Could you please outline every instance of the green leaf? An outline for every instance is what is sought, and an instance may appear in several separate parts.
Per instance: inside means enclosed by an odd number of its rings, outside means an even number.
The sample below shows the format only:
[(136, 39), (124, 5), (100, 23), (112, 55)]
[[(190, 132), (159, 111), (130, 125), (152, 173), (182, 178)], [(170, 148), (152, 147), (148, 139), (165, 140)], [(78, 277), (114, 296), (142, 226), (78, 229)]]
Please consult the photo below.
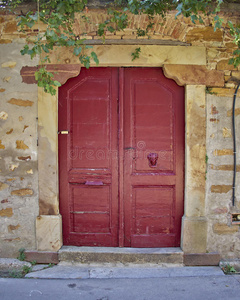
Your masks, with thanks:
[(33, 21), (37, 21), (38, 19), (38, 13), (36, 12), (35, 14), (30, 16), (30, 17)]
[(97, 56), (95, 52), (91, 52), (91, 56), (96, 64), (97, 66), (99, 63), (99, 61)]
[(68, 46), (74, 46), (75, 45), (75, 41), (71, 40), (68, 40), (67, 43)]
[(53, 85), (56, 86), (60, 87), (61, 85), (61, 83), (60, 82), (55, 80), (54, 82), (53, 80)]
[(29, 46), (27, 45), (25, 45), (23, 49), (20, 51), (21, 55), (23, 55), (27, 54), (29, 50)]
[(44, 52), (49, 53), (49, 49), (48, 49), (47, 45), (42, 44), (42, 48)]
[(29, 26), (27, 27), (32, 28), (35, 23), (32, 19), (31, 21), (27, 22), (26, 21), (26, 26)]
[(191, 15), (191, 20), (195, 25), (196, 23), (196, 22), (198, 19), (199, 18), (195, 15)]
[(82, 49), (82, 47), (77, 47), (75, 48), (74, 49), (74, 54), (77, 56), (81, 53)]
[(109, 26), (107, 27), (108, 31), (110, 31), (112, 33), (116, 30), (111, 26)]
[(133, 61), (138, 58), (139, 58), (141, 50), (141, 49), (139, 46), (138, 49), (137, 47), (131, 55), (132, 57), (132, 61)]

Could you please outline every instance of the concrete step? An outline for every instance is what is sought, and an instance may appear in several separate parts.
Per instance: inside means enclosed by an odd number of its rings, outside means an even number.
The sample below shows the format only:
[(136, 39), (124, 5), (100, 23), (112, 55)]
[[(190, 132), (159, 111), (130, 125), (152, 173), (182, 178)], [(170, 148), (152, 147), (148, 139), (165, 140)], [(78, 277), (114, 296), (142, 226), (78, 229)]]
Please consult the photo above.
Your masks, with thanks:
[(123, 248), (101, 247), (83, 247), (67, 246), (63, 246), (58, 253), (60, 262), (67, 262), (87, 264), (121, 264), (125, 265), (132, 264), (156, 264), (160, 266), (183, 266), (183, 251), (179, 248)]

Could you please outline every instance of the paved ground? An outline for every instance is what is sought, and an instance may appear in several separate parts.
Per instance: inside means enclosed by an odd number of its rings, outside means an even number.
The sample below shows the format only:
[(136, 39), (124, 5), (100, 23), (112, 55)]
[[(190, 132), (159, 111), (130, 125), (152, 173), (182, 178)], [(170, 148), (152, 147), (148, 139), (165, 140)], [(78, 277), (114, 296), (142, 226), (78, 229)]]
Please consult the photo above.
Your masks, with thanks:
[(221, 300), (225, 299), (240, 300), (240, 275), (225, 275), (219, 267), (160, 267), (156, 265), (131, 265), (127, 266), (117, 265), (80, 265), (65, 263), (61, 263), (53, 267), (41, 270), (38, 268), (46, 268), (46, 265), (33, 267), (37, 271), (28, 273), (25, 278), (20, 279), (12, 278), (0, 278), (0, 300), (23, 300), (27, 299), (42, 300), (73, 300), (77, 299), (84, 300), (159, 300), (163, 299), (172, 300)]
[(80, 265), (65, 263), (61, 263), (56, 266), (39, 271), (29, 273), (25, 277), (29, 278), (48, 279), (111, 279), (116, 278), (120, 279), (129, 278), (161, 278), (186, 277), (209, 276), (225, 276), (221, 269), (218, 267), (165, 267), (165, 268), (154, 265), (150, 266), (146, 264), (144, 265), (116, 266), (104, 265), (88, 265), (78, 264)]
[(191, 277), (187, 276), (151, 278), (103, 279), (74, 279), (69, 280), (63, 279), (59, 280), (51, 279), (18, 279), (0, 278), (0, 300), (24, 300), (29, 299), (40, 300), (73, 300), (77, 299), (86, 300), (158, 300), (162, 299), (173, 300), (225, 300), (223, 299), (239, 300), (240, 290), (240, 276), (233, 276), (220, 275), (216, 276), (201, 276)]

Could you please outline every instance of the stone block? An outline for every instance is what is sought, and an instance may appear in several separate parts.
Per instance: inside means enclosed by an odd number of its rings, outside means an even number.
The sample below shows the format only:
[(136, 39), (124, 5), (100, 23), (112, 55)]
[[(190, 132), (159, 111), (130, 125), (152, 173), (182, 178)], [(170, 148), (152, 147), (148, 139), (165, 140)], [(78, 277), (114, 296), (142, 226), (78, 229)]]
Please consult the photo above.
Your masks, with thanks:
[(232, 155), (233, 155), (233, 150), (231, 149), (216, 149), (215, 151), (214, 149), (213, 155), (216, 156)]
[(226, 70), (224, 71), (229, 70), (237, 70), (234, 66), (229, 64), (228, 62), (229, 62), (228, 58), (227, 60), (222, 60), (217, 63), (217, 70)]
[(37, 250), (40, 251), (57, 251), (61, 248), (62, 244), (62, 220), (61, 215), (42, 215), (36, 218), (36, 230), (37, 246)]
[(222, 42), (223, 38), (223, 33), (222, 31), (218, 29), (215, 32), (213, 27), (198, 27), (200, 28), (195, 28), (189, 31), (186, 36), (186, 41), (191, 43), (192, 42), (196, 41), (211, 42)]
[(0, 114), (0, 119), (3, 120), (7, 120), (8, 116), (8, 113), (4, 111), (1, 111)]
[(8, 208), (4, 209), (1, 209), (0, 212), (0, 217), (12, 217), (13, 213), (13, 212), (12, 208)]
[[(214, 165), (210, 165), (212, 170), (216, 170), (227, 171), (233, 171), (234, 167), (233, 165), (220, 165), (218, 166)], [(240, 172), (240, 165), (237, 165), (236, 168), (237, 172)]]
[(8, 225), (8, 231), (9, 233), (13, 233), (14, 230), (16, 230), (21, 227), (20, 224), (16, 224), (18, 225)]
[(213, 211), (214, 214), (224, 214), (228, 213), (228, 208), (226, 207), (217, 207), (219, 208), (215, 208)]
[(181, 86), (186, 84), (191, 85), (203, 85), (215, 87), (224, 87), (224, 71), (209, 70), (205, 67), (207, 66), (187, 65), (170, 65), (166, 64), (163, 68), (164, 73), (167, 78), (169, 78), (174, 79), (177, 83), (177, 84)]
[(18, 259), (6, 258), (0, 258), (0, 270), (1, 272), (6, 271), (4, 272), (15, 271), (21, 271), (24, 266), (31, 267), (31, 264), (29, 262), (23, 261), (19, 261)]
[(39, 87), (38, 114), (38, 122), (39, 134), (38, 138), (39, 144), (38, 158), (39, 180), (39, 215), (58, 215), (59, 211), (58, 190), (57, 157), (57, 142), (58, 138), (57, 133), (57, 128), (58, 124), (57, 117), (57, 95), (53, 96), (47, 93), (44, 93), (42, 89)]
[(27, 100), (25, 100), (12, 98), (8, 101), (8, 103), (19, 106), (28, 107), (26, 106), (31, 106), (33, 105), (33, 101)]
[(1, 191), (9, 187), (10, 186), (2, 182), (0, 182), (0, 191)]
[(27, 250), (24, 252), (26, 256), (25, 260), (30, 262), (35, 261), (39, 264), (50, 264), (48, 263), (54, 264), (58, 264), (59, 262), (58, 256), (58, 252), (44, 251), (35, 251)]
[(16, 143), (16, 149), (20, 149), (25, 150), (30, 148), (21, 140), (17, 140)]
[[(112, 66), (116, 67), (121, 66), (119, 67), (129, 66), (160, 67), (166, 64), (206, 65), (206, 52), (205, 47), (193, 47), (195, 46), (187, 47), (178, 46), (146, 45), (141, 45), (141, 54), (139, 58), (133, 62), (132, 61), (131, 53), (135, 50), (138, 45), (94, 45), (92, 49), (88, 49), (85, 53), (89, 55), (93, 51), (98, 55), (99, 61), (99, 66), (106, 67), (104, 66), (112, 67)], [(60, 63), (64, 63), (67, 58), (71, 60), (71, 63), (75, 64), (79, 64), (78, 58), (71, 53), (69, 49), (59, 49), (55, 48), (50, 55), (51, 62), (54, 64)], [(118, 54), (116, 60), (116, 53)], [(91, 63), (95, 66), (94, 62)]]
[(240, 71), (232, 71), (232, 74), (231, 72), (232, 77), (233, 77), (238, 80), (240, 80)]
[(33, 195), (33, 191), (32, 189), (24, 188), (25, 189), (13, 190), (11, 193), (11, 195), (20, 196), (29, 196)]
[(233, 97), (234, 93), (235, 93), (235, 89), (229, 88), (212, 88), (211, 90), (211, 94), (212, 93), (220, 97)]
[(225, 126), (222, 130), (223, 136), (225, 138), (227, 138), (232, 137), (231, 129), (226, 127)]
[[(236, 116), (240, 115), (240, 108), (235, 108), (235, 116)], [(232, 109), (231, 109), (227, 111), (227, 116), (230, 117), (232, 116)]]
[(190, 253), (188, 254), (184, 254), (183, 258), (185, 267), (186, 266), (218, 266), (221, 259), (221, 258), (220, 254), (216, 253)]
[(207, 243), (207, 221), (205, 217), (193, 218), (188, 218), (184, 216), (182, 220), (182, 236), (181, 247), (185, 254), (186, 253), (206, 253)]
[(12, 40), (8, 39), (0, 39), (0, 44), (8, 44), (12, 43)]
[(211, 192), (214, 193), (228, 193), (231, 189), (232, 191), (232, 185), (212, 185), (211, 188)]
[(136, 39), (136, 34), (132, 34), (130, 35), (124, 35), (123, 34), (122, 39), (126, 40), (130, 40), (128, 39), (133, 40), (131, 39)]
[[(51, 72), (54, 76), (53, 79), (58, 81), (62, 84), (63, 84), (70, 78), (78, 76), (81, 68), (79, 64), (78, 65), (74, 64), (74, 65), (70, 64), (70, 60), (66, 58), (64, 62), (65, 62), (65, 64), (55, 64), (47, 65), (47, 71)], [(36, 83), (35, 77), (36, 67), (28, 67), (26, 66), (21, 69), (20, 73), (22, 77), (22, 81), (25, 83), (31, 84)], [(16, 103), (11, 103), (14, 104)]]
[(16, 66), (17, 62), (13, 61), (7, 61), (9, 62), (2, 63), (1, 67), (4, 68), (14, 68)]
[(9, 34), (16, 32), (18, 29), (16, 21), (12, 22), (10, 22), (6, 23), (4, 30), (4, 33), (11, 33)]
[(186, 125), (186, 169), (185, 178), (186, 182), (185, 197), (185, 217), (197, 217), (204, 216), (205, 212), (205, 188), (206, 164), (205, 160), (206, 152), (206, 117), (205, 104), (206, 106), (205, 97), (205, 86), (202, 85), (198, 86), (193, 86), (191, 85), (186, 87), (186, 100), (187, 104)]
[(229, 234), (233, 234), (239, 231), (239, 226), (237, 225), (229, 226), (226, 224), (221, 223), (217, 223), (213, 225), (213, 232), (220, 235)]
[(123, 32), (122, 35), (115, 35), (109, 36), (105, 36), (105, 39), (117, 40), (121, 40), (122, 38)]
[(5, 145), (2, 144), (2, 140), (0, 140), (0, 149), (5, 149)]
[(166, 264), (183, 264), (183, 251), (179, 248), (155, 248), (154, 250), (151, 248), (125, 248), (103, 247), (85, 247), (63, 246), (59, 251), (59, 261), (73, 261), (76, 263), (101, 263), (118, 263), (127, 264), (131, 263), (136, 264), (159, 264), (157, 265)]

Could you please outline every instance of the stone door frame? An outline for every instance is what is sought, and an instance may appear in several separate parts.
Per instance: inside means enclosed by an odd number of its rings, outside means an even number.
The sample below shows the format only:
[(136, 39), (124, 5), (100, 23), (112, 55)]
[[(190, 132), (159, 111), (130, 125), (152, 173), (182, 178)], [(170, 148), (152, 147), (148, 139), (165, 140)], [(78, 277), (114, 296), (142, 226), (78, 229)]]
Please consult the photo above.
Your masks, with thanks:
[[(216, 71), (208, 71), (206, 67), (206, 47), (180, 46), (142, 45), (140, 58), (131, 62), (131, 54), (137, 45), (98, 45), (93, 47), (100, 60), (99, 67), (162, 67), (166, 77), (174, 79), (179, 84), (185, 86), (185, 181), (184, 214), (182, 221), (181, 248), (186, 253), (205, 253), (207, 245), (207, 222), (205, 214), (205, 178), (206, 164), (205, 160), (206, 152), (206, 96), (205, 89), (209, 82), (216, 82), (216, 76), (224, 76)], [(59, 211), (58, 176), (58, 95), (53, 96), (45, 93), (39, 87), (38, 94), (38, 145), (39, 195), (39, 215), (36, 221), (37, 251), (58, 251), (62, 245), (62, 220)], [(80, 66), (76, 59), (66, 50), (61, 53), (54, 53), (51, 61), (60, 67), (61, 71), (65, 76), (64, 80), (79, 75)], [(79, 69), (74, 74), (73, 69)]]

